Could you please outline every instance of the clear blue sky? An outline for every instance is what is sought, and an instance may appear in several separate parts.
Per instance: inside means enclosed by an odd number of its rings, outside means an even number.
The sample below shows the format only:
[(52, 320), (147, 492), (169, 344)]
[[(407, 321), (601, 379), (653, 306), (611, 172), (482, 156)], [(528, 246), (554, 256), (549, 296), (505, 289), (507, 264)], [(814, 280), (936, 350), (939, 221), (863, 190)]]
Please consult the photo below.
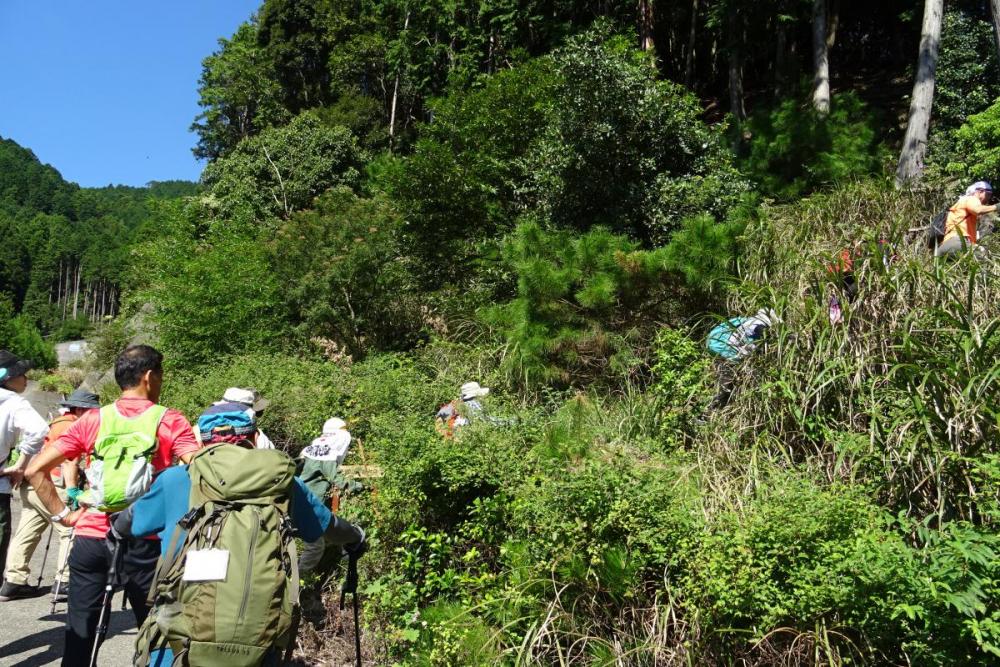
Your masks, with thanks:
[(13, 139), (61, 172), (65, 179), (90, 187), (112, 184), (143, 185), (152, 180), (197, 179), (203, 166), (191, 154), (196, 138), (188, 129), (199, 112), (197, 91), (202, 59), (218, 48), (217, 39), (231, 36), (240, 23), (257, 10), (262, 0), (0, 0), (0, 136)]

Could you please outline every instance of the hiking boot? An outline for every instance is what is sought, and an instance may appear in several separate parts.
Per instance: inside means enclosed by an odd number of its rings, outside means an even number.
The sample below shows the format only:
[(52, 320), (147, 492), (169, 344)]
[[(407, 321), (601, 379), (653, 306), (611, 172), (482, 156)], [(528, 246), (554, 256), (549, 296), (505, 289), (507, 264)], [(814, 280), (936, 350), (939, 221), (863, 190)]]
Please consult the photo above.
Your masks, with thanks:
[(58, 593), (56, 589), (57, 584), (53, 584), (52, 589), (52, 593), (55, 602), (64, 602), (68, 599), (69, 585), (68, 583), (63, 583), (58, 585)]
[(10, 582), (5, 582), (0, 589), (0, 602), (4, 602), (33, 596), (36, 592), (34, 587), (26, 584), (17, 584)]

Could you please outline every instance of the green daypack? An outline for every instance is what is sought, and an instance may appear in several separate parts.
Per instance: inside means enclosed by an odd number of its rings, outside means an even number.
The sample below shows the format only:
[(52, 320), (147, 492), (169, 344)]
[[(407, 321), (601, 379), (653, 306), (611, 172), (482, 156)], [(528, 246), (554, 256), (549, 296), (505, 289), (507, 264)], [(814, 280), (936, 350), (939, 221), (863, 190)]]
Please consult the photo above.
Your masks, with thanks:
[[(189, 512), (178, 522), (165, 555), (161, 557), (149, 596), (150, 613), (137, 636), (135, 665), (148, 665), (152, 651), (169, 645), (175, 655), (174, 665), (211, 665), (215, 667), (249, 667), (260, 665), (270, 650), (294, 649), (299, 589), (296, 546), (289, 511), (295, 468), (293, 460), (281, 451), (249, 449), (235, 444), (218, 444), (199, 451), (190, 462), (191, 491)], [(209, 581), (184, 581), (189, 552), (208, 549), (229, 551), (225, 579)]]
[(144, 494), (152, 484), (153, 470), (151, 459), (158, 445), (157, 432), (167, 408), (159, 405), (152, 406), (139, 415), (129, 418), (121, 415), (114, 403), (100, 409), (100, 425), (86, 475), (90, 488), (79, 497), (80, 503), (100, 511), (109, 513), (124, 509)]

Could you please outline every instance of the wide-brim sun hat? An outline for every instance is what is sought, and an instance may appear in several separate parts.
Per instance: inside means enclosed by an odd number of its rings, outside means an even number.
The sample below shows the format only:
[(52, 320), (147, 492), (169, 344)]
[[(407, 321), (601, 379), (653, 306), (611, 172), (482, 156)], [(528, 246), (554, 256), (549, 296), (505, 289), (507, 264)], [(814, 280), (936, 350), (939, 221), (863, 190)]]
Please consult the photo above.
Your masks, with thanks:
[(490, 389), (486, 387), (481, 387), (479, 383), (474, 381), (463, 384), (460, 389), (460, 396), (462, 400), (468, 400), (485, 396), (490, 392)]
[(266, 409), (270, 404), (269, 400), (260, 396), (259, 392), (251, 388), (246, 388), (230, 387), (223, 394), (222, 401), (234, 403), (239, 403), (251, 408), (258, 413)]
[(343, 419), (336, 417), (332, 417), (324, 422), (322, 429), (322, 434), (326, 435), (335, 433), (335, 432), (346, 429), (346, 423)]
[(101, 407), (98, 395), (81, 389), (76, 389), (65, 399), (58, 404), (67, 408), (81, 408), (88, 409)]
[(26, 374), (33, 366), (31, 361), (19, 358), (8, 350), (0, 350), (0, 384), (9, 380)]

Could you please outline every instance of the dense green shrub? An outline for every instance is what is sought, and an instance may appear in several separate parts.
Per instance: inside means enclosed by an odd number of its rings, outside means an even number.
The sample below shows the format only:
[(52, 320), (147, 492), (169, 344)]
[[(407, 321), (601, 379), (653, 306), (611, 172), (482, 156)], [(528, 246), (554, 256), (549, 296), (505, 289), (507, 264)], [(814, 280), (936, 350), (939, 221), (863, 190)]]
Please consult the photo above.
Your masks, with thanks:
[(224, 157), (216, 159), (207, 166), (201, 180), (209, 187), (213, 205), (220, 216), (246, 223), (263, 223), (276, 218), (286, 218), (293, 212), (307, 207), (316, 196), (333, 186), (357, 184), (362, 157), (356, 141), (347, 128), (326, 126), (314, 114), (306, 113), (295, 117), (288, 125), (264, 129), (259, 135), (245, 139)]
[(159, 255), (160, 266), (148, 268), (156, 270), (156, 277), (142, 293), (153, 308), (156, 341), (166, 356), (168, 364), (182, 368), (197, 365), (226, 355), (267, 347), (286, 332), (280, 287), (276, 277), (269, 267), (266, 249), (252, 240), (221, 236), (211, 242), (191, 246), (187, 255), (177, 256), (175, 248), (160, 246), (168, 255)]
[(632, 349), (641, 331), (649, 328), (663, 301), (667, 273), (663, 250), (641, 251), (637, 243), (600, 227), (578, 236), (566, 231), (546, 232), (536, 223), (522, 223), (505, 248), (505, 257), (518, 281), (518, 295), (514, 302), (486, 310), (483, 317), (499, 326), (506, 340), (505, 365), (519, 383), (530, 386), (538, 383), (581, 384), (607, 373), (628, 377), (641, 362)]
[(403, 248), (400, 218), (384, 199), (359, 199), (347, 187), (328, 192), (316, 200), (314, 209), (298, 213), (278, 229), (271, 247), (271, 261), (280, 282), (291, 287), (283, 291), (291, 319), (303, 337), (328, 339), (358, 359), (370, 350), (407, 349), (415, 344), (421, 325), (419, 307), (413, 295), (413, 282)]
[(180, 410), (193, 422), (204, 409), (219, 400), (227, 387), (253, 387), (272, 402), (261, 421), (260, 426), (278, 446), (294, 454), (319, 435), (323, 422), (331, 416), (351, 417), (346, 389), (350, 385), (343, 379), (348, 372), (329, 362), (306, 359), (292, 355), (255, 352), (238, 356), (219, 356), (203, 366), (192, 366), (168, 369), (165, 376), (163, 402)]
[(32, 361), (35, 367), (44, 369), (53, 368), (57, 365), (57, 360), (54, 346), (43, 339), (41, 334), (30, 318), (24, 315), (15, 315), (13, 305), (9, 297), (5, 294), (0, 293), (0, 348), (5, 349), (23, 358)]
[(978, 18), (961, 8), (954, 8), (945, 13), (935, 79), (933, 118), (936, 133), (947, 133), (965, 123), (970, 116), (982, 112), (1000, 95), (1000, 65), (997, 60), (996, 44), (992, 25), (987, 21)]
[(549, 121), (526, 160), (530, 181), (525, 185), (528, 205), (557, 225), (584, 231), (597, 224), (641, 239), (663, 241), (684, 217), (708, 211), (720, 218), (726, 207), (736, 202), (748, 186), (733, 167), (719, 130), (704, 124), (696, 99), (679, 85), (658, 79), (645, 54), (631, 47), (630, 38), (611, 36), (604, 25), (570, 41), (554, 55), (558, 79)]
[(994, 182), (1000, 179), (1000, 156), (995, 149), (1000, 141), (1000, 100), (980, 113), (969, 116), (965, 123), (954, 132), (955, 153), (948, 158), (947, 171), (961, 176), (969, 180), (987, 179)]
[(824, 117), (818, 115), (812, 107), (794, 99), (786, 99), (774, 109), (754, 114), (745, 129), (750, 137), (748, 149), (742, 162), (744, 170), (755, 178), (765, 193), (783, 199), (791, 199), (823, 186), (862, 178), (875, 172), (879, 167), (879, 136), (873, 116), (853, 92), (845, 92), (834, 97), (829, 115)]
[(745, 642), (744, 631), (759, 640), (778, 628), (784, 629), (768, 641), (778, 645), (793, 643), (799, 634), (819, 630), (824, 633), (826, 659), (835, 661), (855, 655), (869, 660), (884, 650), (895, 651), (901, 638), (915, 635), (916, 629), (901, 611), (902, 606), (920, 601), (920, 567), (900, 535), (892, 531), (889, 519), (856, 488), (840, 487), (821, 489), (809, 483), (785, 477), (775, 481), (746, 507), (719, 515), (710, 525), (708, 535), (695, 543), (688, 565), (679, 577), (686, 602), (706, 628), (716, 628), (738, 644)]
[(553, 104), (554, 67), (551, 59), (541, 58), (481, 79), (477, 87), (459, 89), (435, 103), (433, 122), (421, 127), (421, 135), (412, 152), (382, 179), (406, 218), (405, 233), (412, 251), (420, 260), (417, 266), (424, 283), (433, 287), (455, 279), (467, 284), (469, 263), (480, 249), (476, 244), (511, 230), (519, 208), (517, 195), (528, 175), (522, 159), (544, 127)]

